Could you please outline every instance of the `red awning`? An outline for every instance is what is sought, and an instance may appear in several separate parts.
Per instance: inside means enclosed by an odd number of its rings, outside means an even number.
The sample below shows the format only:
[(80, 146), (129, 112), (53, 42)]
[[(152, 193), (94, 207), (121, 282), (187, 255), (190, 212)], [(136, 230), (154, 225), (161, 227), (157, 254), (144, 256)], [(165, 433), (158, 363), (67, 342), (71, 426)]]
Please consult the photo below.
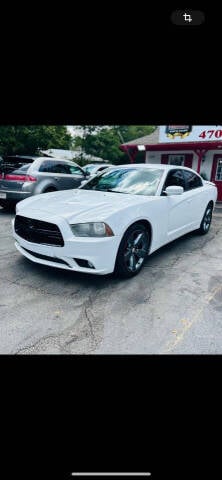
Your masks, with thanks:
[[(157, 151), (176, 150), (174, 151), (181, 150), (191, 150), (202, 149), (207, 150), (222, 149), (222, 142), (220, 141), (216, 141), (210, 142), (205, 141), (207, 142), (199, 142), (169, 143), (161, 143), (150, 145), (149, 144), (145, 145), (144, 144), (146, 151)], [(126, 151), (135, 150), (135, 148), (138, 152), (138, 145), (136, 144), (124, 144), (120, 146), (120, 149), (126, 152)]]

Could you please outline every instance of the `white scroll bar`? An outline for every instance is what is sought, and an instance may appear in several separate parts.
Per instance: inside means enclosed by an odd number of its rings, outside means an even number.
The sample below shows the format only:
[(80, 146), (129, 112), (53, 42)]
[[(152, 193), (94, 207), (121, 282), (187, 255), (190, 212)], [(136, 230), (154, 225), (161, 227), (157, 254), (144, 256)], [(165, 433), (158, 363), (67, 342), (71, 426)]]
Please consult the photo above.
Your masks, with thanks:
[(151, 476), (151, 473), (149, 472), (108, 472), (78, 472), (72, 472), (71, 476)]

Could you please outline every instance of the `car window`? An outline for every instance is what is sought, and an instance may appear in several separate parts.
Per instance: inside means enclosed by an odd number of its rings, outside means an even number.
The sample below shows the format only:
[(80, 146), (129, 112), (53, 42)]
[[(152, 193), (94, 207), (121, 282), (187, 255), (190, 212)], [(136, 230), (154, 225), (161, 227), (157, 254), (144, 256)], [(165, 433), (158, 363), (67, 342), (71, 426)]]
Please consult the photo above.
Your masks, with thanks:
[(68, 169), (69, 167), (69, 172), (67, 173), (78, 175), (83, 175), (83, 174), (82, 170), (78, 167), (74, 165), (67, 165)]
[(187, 170), (184, 170), (185, 182), (186, 182), (185, 186), (185, 190), (188, 190), (196, 188), (203, 186), (203, 184), (200, 178), (194, 173)]
[(54, 169), (54, 173), (66, 174), (70, 174), (70, 169), (69, 165), (68, 165), (64, 163), (59, 162), (55, 164)]
[(77, 166), (62, 162), (56, 161), (47, 161), (47, 160), (42, 162), (39, 168), (39, 172), (52, 173), (59, 174), (57, 173), (64, 174), (68, 174), (83, 175), (82, 170)]
[(56, 161), (43, 161), (39, 168), (40, 173), (41, 172), (50, 173), (67, 173), (66, 165), (60, 162)]
[(170, 170), (170, 171), (167, 176), (165, 184), (163, 190), (169, 186), (180, 186), (184, 188), (185, 190), (185, 183), (183, 173), (183, 171), (178, 169), (179, 170), (174, 169), (176, 170)]
[(15, 174), (26, 173), (27, 173), (28, 170), (31, 164), (26, 164), (28, 165), (25, 165), (19, 168), (12, 171), (11, 173)]
[(43, 161), (40, 166), (39, 168), (39, 172), (43, 172), (48, 173), (54, 172), (54, 163), (56, 162), (48, 161)]

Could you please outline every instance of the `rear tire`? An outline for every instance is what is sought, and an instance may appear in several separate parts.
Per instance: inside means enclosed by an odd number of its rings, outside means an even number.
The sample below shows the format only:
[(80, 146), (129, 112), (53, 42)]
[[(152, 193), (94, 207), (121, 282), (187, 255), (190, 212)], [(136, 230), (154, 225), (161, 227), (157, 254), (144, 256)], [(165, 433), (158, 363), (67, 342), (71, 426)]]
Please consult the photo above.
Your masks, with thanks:
[(207, 234), (210, 228), (212, 217), (213, 208), (211, 204), (208, 204), (208, 205), (205, 211), (200, 227), (198, 231), (200, 235), (204, 235)]
[(123, 277), (128, 278), (132, 277), (138, 274), (142, 267), (144, 263), (145, 259), (148, 254), (149, 250), (150, 239), (150, 235), (146, 227), (141, 223), (137, 223), (128, 228), (121, 241), (117, 255), (114, 273), (119, 276)]
[(7, 201), (1, 200), (0, 201), (0, 206), (6, 211), (10, 211), (14, 210), (15, 206), (15, 202), (11, 202), (6, 200)]

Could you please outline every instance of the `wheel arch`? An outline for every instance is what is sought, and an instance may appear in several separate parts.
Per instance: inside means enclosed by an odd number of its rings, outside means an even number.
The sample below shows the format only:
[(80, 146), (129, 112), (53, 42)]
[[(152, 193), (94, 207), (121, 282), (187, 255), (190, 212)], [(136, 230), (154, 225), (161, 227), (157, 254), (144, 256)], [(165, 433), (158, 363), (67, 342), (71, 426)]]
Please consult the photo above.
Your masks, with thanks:
[(213, 210), (215, 206), (216, 201), (215, 203), (212, 199), (210, 201), (208, 198), (208, 202), (205, 205), (205, 207), (203, 202), (201, 215), (200, 222), (200, 226), (203, 219), (204, 213), (205, 215), (206, 209), (210, 206), (212, 209)]
[(46, 193), (56, 191), (58, 191), (58, 189), (53, 185), (49, 185), (40, 193)]
[(52, 181), (47, 179), (48, 180), (44, 179), (42, 181), (38, 182), (37, 183), (34, 193), (35, 195), (45, 193), (45, 192), (48, 188), (52, 188), (56, 191), (59, 189), (57, 188), (56, 187), (55, 182)]
[[(121, 274), (119, 275), (126, 277), (133, 276), (133, 274), (129, 275), (129, 271), (126, 276), (126, 271), (124, 274), (124, 270), (122, 265), (121, 264), (121, 258), (119, 261), (119, 265), (118, 262), (119, 254), (121, 251), (121, 247), (124, 237), (127, 233), (130, 228), (139, 224), (143, 226), (148, 231), (149, 235), (149, 246), (148, 255), (149, 255), (152, 238), (152, 227), (150, 222), (146, 219), (142, 218), (138, 218), (131, 223), (127, 226), (122, 233), (120, 242), (117, 250), (116, 257), (115, 261), (114, 274)], [(140, 266), (138, 271), (137, 269), (137, 274), (140, 270), (141, 268)]]
[[(151, 223), (146, 219), (142, 218), (140, 220), (140, 218), (135, 221), (134, 221), (128, 225), (126, 229), (122, 232), (121, 240), (130, 227), (139, 223), (144, 225), (147, 229), (149, 233), (149, 252), (151, 247), (153, 236), (153, 231)], [(121, 244), (121, 241), (120, 242)]]
[(214, 208), (215, 204), (213, 200), (210, 200), (207, 205), (207, 207), (210, 206), (213, 208)]

